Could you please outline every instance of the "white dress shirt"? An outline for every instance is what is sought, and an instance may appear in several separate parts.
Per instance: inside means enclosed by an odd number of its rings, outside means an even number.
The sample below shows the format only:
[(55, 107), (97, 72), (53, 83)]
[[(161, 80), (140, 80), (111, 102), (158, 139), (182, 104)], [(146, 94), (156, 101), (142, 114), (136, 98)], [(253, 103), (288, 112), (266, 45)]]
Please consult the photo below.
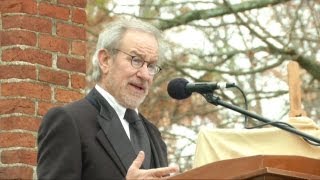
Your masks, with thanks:
[[(106, 99), (111, 106), (112, 107), (113, 107), (117, 114), (120, 120), (129, 139), (130, 139), (129, 123), (124, 119), (124, 115), (126, 110), (126, 108), (119, 104), (114, 97), (100, 86), (97, 84), (96, 83), (95, 87), (98, 92)], [(136, 110), (137, 112), (137, 109)]]

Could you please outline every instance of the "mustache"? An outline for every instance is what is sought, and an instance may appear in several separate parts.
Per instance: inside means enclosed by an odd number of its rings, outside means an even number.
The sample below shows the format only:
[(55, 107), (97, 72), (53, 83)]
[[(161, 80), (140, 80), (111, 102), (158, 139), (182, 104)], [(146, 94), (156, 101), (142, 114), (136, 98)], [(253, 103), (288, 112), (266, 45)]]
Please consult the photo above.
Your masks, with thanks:
[(148, 89), (149, 85), (148, 87), (148, 82), (147, 81), (139, 80), (130, 80), (129, 79), (128, 84), (130, 84), (145, 90)]

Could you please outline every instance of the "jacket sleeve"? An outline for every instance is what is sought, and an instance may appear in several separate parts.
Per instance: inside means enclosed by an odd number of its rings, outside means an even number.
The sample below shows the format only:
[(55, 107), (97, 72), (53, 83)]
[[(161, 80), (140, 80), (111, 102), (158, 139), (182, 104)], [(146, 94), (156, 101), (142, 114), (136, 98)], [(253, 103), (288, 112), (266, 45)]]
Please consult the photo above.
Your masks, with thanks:
[(81, 170), (82, 166), (81, 153), (81, 146), (79, 133), (78, 128), (74, 120), (62, 107), (51, 109), (44, 117), (39, 129), (38, 134), (38, 146), (37, 173), (38, 179), (44, 180), (49, 179), (60, 179), (58, 180), (67, 179), (81, 179)]

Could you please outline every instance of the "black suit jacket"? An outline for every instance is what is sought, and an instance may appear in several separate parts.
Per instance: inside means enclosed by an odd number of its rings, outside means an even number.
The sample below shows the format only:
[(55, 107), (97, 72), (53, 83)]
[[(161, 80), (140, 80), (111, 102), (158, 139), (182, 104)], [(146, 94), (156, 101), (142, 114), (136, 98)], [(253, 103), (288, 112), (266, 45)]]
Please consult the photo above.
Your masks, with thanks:
[[(136, 157), (136, 155), (121, 123), (115, 111), (95, 88), (83, 99), (62, 107), (51, 108), (44, 117), (38, 132), (38, 157), (37, 174), (39, 179), (73, 179), (77, 180), (82, 179), (124, 179), (128, 169), (132, 162)], [(167, 151), (166, 146), (161, 137), (160, 131), (140, 114), (139, 114), (143, 120), (149, 136), (152, 154), (152, 163), (153, 167), (164, 167), (168, 165), (167, 160)]]

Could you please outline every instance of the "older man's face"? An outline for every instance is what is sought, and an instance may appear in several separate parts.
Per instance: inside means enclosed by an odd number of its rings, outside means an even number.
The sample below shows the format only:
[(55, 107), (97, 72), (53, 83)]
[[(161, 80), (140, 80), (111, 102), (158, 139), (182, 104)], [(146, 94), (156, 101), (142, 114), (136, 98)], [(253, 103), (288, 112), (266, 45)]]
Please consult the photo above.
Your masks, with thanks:
[[(120, 45), (119, 50), (117, 54), (113, 60), (109, 61), (107, 71), (103, 72), (101, 84), (110, 94), (114, 96), (118, 103), (125, 107), (134, 109), (138, 107), (144, 100), (146, 96), (153, 81), (153, 75), (150, 75), (147, 68), (147, 63), (156, 63), (158, 59), (158, 45), (157, 41), (153, 35), (141, 31), (135, 30), (129, 30), (125, 33)], [(131, 66), (131, 61), (132, 57), (124, 53), (130, 54), (132, 56), (138, 56), (142, 59), (147, 62), (141, 68), (137, 69)]]

